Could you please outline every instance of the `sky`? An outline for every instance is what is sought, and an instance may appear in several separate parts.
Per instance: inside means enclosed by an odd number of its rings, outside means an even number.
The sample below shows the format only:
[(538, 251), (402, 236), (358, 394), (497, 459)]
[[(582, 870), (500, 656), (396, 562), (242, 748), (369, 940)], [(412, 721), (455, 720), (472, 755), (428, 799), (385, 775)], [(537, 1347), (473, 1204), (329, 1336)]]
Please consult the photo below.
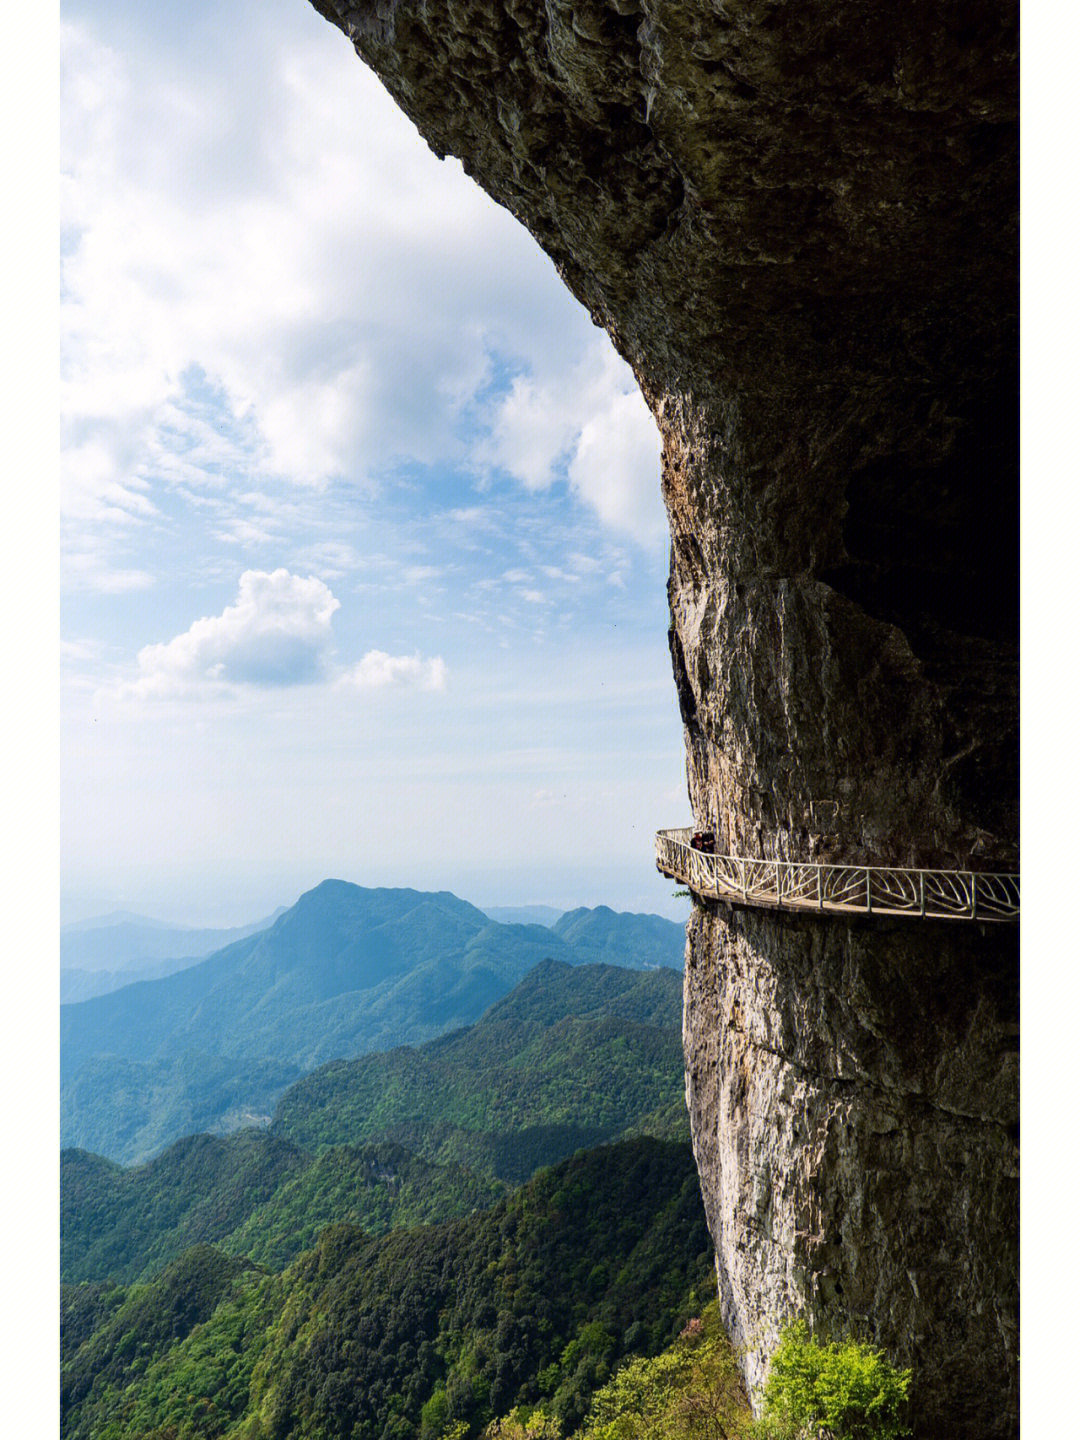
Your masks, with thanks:
[(630, 373), (525, 230), (466, 178), (457, 160), (438, 161), (339, 33), (301, 0), (196, 0), (184, 8), (123, 0), (70, 0), (61, 9), (61, 916), (66, 921), (121, 908), (192, 924), (245, 923), (331, 875), (363, 884), (452, 890), (477, 904), (605, 904), (681, 917), (686, 909), (653, 867), (652, 832), (688, 821), (681, 731), (666, 645), (667, 534), (659, 494), (659, 434)]

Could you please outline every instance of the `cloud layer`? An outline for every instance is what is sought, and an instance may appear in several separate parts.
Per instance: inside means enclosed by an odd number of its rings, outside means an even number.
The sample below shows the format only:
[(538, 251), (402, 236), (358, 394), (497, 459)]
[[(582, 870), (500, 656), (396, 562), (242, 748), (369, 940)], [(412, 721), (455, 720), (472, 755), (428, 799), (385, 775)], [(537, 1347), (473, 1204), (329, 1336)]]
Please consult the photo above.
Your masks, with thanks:
[[(312, 12), (270, 1), (251, 22), (201, 11), (190, 37), (143, 43), (108, 12), (62, 26), (64, 132), (62, 293), (65, 516), (81, 547), (163, 521), (168, 491), (230, 514), (219, 529), (241, 541), (266, 525), (243, 500), (271, 480), (316, 490), (336, 481), (378, 488), (400, 466), (493, 465), (531, 488), (564, 479), (606, 524), (651, 545), (660, 527), (656, 430), (629, 371), (565, 290), (527, 232), (464, 177), (456, 161), (438, 162), (344, 42)], [(616, 427), (628, 444), (608, 444)]]
[(647, 545), (657, 543), (665, 534), (665, 521), (659, 495), (660, 435), (628, 368), (604, 341), (597, 341), (576, 365), (546, 377), (518, 376), (498, 407), (487, 452), (488, 457), (531, 491), (546, 489), (556, 483), (564, 465), (570, 485), (606, 525)]

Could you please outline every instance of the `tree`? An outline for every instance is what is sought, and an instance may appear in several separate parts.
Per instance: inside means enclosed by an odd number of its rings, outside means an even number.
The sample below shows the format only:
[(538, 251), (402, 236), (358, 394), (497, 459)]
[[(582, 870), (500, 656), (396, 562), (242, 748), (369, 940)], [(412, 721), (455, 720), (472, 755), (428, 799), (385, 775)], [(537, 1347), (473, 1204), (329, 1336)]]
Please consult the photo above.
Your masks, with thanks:
[(700, 1319), (691, 1320), (673, 1346), (652, 1359), (634, 1359), (594, 1396), (589, 1416), (577, 1440), (733, 1440), (744, 1433), (749, 1420), (749, 1408), (734, 1354), (721, 1325), (717, 1304), (711, 1304)]
[(905, 1420), (911, 1371), (896, 1369), (881, 1352), (851, 1338), (823, 1345), (812, 1338), (804, 1321), (798, 1321), (785, 1330), (772, 1358), (763, 1396), (765, 1422), (775, 1424), (782, 1434), (799, 1440), (825, 1432), (833, 1440), (897, 1440), (911, 1433)]

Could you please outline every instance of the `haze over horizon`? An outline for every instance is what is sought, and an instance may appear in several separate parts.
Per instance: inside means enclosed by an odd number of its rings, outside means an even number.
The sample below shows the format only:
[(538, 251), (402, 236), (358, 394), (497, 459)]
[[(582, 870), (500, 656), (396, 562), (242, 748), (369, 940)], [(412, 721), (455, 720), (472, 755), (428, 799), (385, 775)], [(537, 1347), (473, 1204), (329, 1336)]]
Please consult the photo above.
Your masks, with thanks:
[[(290, 908), (311, 886), (260, 914), (225, 911), (206, 920), (200, 918), (204, 912), (178, 909), (151, 913), (120, 907), (97, 909), (78, 907), (61, 899), (60, 929), (76, 929), (90, 922), (124, 924), (158, 925), (164, 930), (223, 928), (241, 928), (265, 921), (269, 925), (277, 915)], [(630, 908), (610, 904), (603, 899), (560, 905), (541, 900), (480, 902), (467, 895), (458, 894), (458, 898), (467, 901), (486, 913), (549, 908), (557, 915), (580, 909), (599, 909), (605, 907), (618, 912)], [(652, 908), (634, 910), (629, 913), (652, 914), (682, 922), (687, 914), (687, 900), (674, 898), (671, 882), (658, 875), (659, 889)], [(500, 923), (515, 923), (502, 914), (495, 914)], [(389, 888), (421, 889), (426, 887), (403, 885)], [(323, 879), (339, 879), (344, 877), (327, 876)]]
[(457, 161), (438, 162), (336, 30), (296, 0), (173, 9), (126, 0), (68, 0), (63, 17), (62, 919), (126, 908), (196, 925), (244, 924), (327, 878), (451, 891), (479, 905), (598, 905), (672, 915), (669, 886), (653, 870), (652, 831), (688, 819), (680, 725), (666, 642), (666, 532), (659, 492), (659, 436), (631, 375), (526, 232), (467, 179)]

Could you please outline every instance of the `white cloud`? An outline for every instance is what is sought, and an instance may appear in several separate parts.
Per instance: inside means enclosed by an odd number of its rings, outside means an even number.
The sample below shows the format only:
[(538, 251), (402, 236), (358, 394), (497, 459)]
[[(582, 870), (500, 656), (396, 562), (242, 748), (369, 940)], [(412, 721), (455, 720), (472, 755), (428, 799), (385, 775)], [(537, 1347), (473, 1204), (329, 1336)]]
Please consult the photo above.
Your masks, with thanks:
[(332, 579), (340, 579), (360, 568), (361, 558), (355, 548), (347, 542), (333, 540), (310, 544), (300, 552), (299, 560), (305, 565)]
[(241, 517), (233, 517), (224, 526), (213, 531), (214, 537), (223, 543), (249, 549), (268, 546), (279, 540), (279, 527), (271, 521), (254, 521)]
[[(370, 489), (400, 461), (435, 466), (467, 464), (480, 427), (495, 426), (481, 465), (496, 465), (532, 491), (563, 477), (604, 522), (651, 546), (662, 532), (655, 431), (629, 370), (593, 327), (524, 229), (465, 178), (457, 161), (438, 162), (344, 41), (313, 12), (268, 0), (244, 23), (249, 0), (236, 0), (241, 14), (207, 11), (189, 33), (150, 39), (118, 27), (116, 46), (107, 45), (109, 15), (63, 25), (63, 508), (85, 525), (128, 526), (154, 518), (158, 487), (182, 488), (192, 504), (201, 489), (253, 490), (271, 479), (318, 490), (338, 480)], [(493, 410), (484, 396), (505, 366), (518, 376)], [(265, 537), (229, 526), (222, 533), (241, 543), (265, 543)]]
[(371, 650), (358, 663), (339, 677), (338, 684), (343, 688), (359, 690), (375, 690), (393, 687), (413, 687), (425, 690), (444, 690), (446, 681), (446, 665), (440, 656), (424, 660), (418, 655), (406, 655), (394, 656), (379, 650)]
[(92, 550), (69, 550), (63, 557), (61, 571), (62, 588), (66, 591), (86, 591), (101, 594), (120, 594), (149, 589), (155, 582), (154, 576), (143, 569), (117, 567), (109, 564), (104, 556)]
[(202, 618), (169, 642), (146, 646), (138, 654), (140, 677), (124, 688), (124, 693), (147, 698), (211, 692), (238, 686), (286, 686), (318, 680), (324, 676), (331, 637), (331, 620), (340, 603), (325, 584), (316, 577), (301, 578), (281, 568), (273, 572), (247, 571), (240, 578), (237, 600), (218, 616)]
[(93, 637), (66, 640), (62, 639), (59, 643), (59, 653), (62, 662), (75, 663), (98, 660), (104, 648), (101, 641)]
[(63, 507), (66, 517), (73, 520), (106, 520), (115, 525), (128, 525), (137, 520), (149, 518), (158, 512), (146, 494), (147, 484), (142, 478), (130, 474), (118, 480), (117, 452), (101, 438), (67, 444), (64, 453), (64, 484)]
[(650, 547), (658, 544), (666, 532), (659, 488), (660, 437), (630, 370), (602, 340), (576, 365), (542, 376), (518, 376), (499, 405), (486, 454), (488, 462), (503, 469), (530, 490), (544, 490), (556, 482), (563, 467), (574, 491), (595, 511), (603, 523)]
[(602, 522), (647, 543), (655, 543), (666, 535), (666, 524), (659, 493), (660, 441), (655, 422), (638, 391), (617, 393), (583, 425), (568, 471), (570, 481), (582, 497), (595, 509)]
[[(316, 16), (284, 9), (271, 25), (263, 16), (250, 47), (236, 18), (202, 21), (203, 54), (174, 57), (169, 45), (118, 52), (82, 22), (62, 26), (64, 125), (63, 400), (71, 444), (88, 431), (113, 462), (101, 482), (127, 489), (149, 464), (163, 465), (159, 432), (182, 410), (198, 410), (183, 379), (197, 366), (238, 424), (255, 425), (246, 440), (261, 471), (317, 486), (336, 475), (359, 479), (401, 457), (432, 464), (461, 449), (457, 420), (490, 377), (492, 354), (513, 355), (530, 367), (586, 344), (592, 330), (526, 232), (462, 175), (458, 162), (439, 163), (345, 43)], [(214, 436), (209, 453), (186, 452), (189, 464), (214, 466)]]
[(236, 600), (218, 615), (198, 619), (183, 633), (166, 642), (145, 646), (138, 654), (139, 676), (118, 686), (118, 697), (148, 700), (211, 697), (321, 683), (345, 690), (366, 691), (408, 687), (434, 691), (445, 689), (447, 669), (442, 657), (423, 658), (419, 655), (393, 655), (378, 649), (369, 650), (358, 663), (343, 667), (334, 657), (332, 621), (341, 604), (324, 582), (315, 576), (302, 577), (280, 568), (272, 572), (250, 570), (241, 574)]
[(602, 562), (595, 557), (577, 552), (573, 552), (566, 558), (581, 575), (595, 575), (603, 569)]

